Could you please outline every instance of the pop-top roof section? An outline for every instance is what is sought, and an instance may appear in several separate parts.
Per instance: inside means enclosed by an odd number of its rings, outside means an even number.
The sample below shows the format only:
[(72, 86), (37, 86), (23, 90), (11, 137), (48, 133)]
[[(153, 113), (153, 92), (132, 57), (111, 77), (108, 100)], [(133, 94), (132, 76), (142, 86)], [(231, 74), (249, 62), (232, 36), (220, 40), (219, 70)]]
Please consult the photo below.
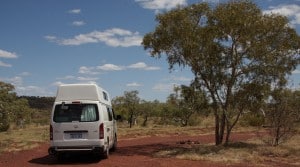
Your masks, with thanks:
[(100, 87), (95, 84), (66, 84), (58, 86), (57, 95), (55, 101), (77, 101), (84, 100), (99, 101), (106, 104), (110, 104), (110, 101), (108, 92), (107, 92)]

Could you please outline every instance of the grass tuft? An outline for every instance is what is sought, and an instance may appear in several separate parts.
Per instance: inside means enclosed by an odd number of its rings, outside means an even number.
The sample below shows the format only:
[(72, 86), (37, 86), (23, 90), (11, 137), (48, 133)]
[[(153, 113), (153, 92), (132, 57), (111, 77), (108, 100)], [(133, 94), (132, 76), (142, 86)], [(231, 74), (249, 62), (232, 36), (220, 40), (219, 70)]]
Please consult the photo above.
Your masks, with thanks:
[(48, 141), (49, 135), (49, 126), (39, 126), (29, 125), (24, 129), (12, 129), (6, 132), (1, 132), (0, 135), (0, 153), (3, 152), (13, 152), (17, 151), (28, 150), (37, 147), (40, 143)]

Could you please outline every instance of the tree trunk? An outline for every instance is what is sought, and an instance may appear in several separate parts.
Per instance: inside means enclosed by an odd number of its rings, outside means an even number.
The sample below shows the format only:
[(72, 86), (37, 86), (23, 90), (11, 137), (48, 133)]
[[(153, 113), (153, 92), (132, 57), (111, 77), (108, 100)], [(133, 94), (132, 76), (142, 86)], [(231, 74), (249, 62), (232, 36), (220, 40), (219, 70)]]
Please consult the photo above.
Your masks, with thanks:
[(133, 114), (130, 114), (129, 125), (130, 123), (130, 129), (132, 127), (133, 119)]
[(221, 125), (220, 130), (220, 137), (219, 135), (220, 139), (218, 140), (220, 140), (220, 144), (222, 144), (224, 136), (225, 129), (226, 123), (226, 117), (224, 109), (223, 111), (220, 124)]
[(145, 126), (147, 125), (148, 116), (146, 116), (145, 115), (144, 120), (142, 125)]
[(229, 144), (229, 140), (231, 132), (232, 129), (234, 125), (232, 126), (231, 127), (229, 121), (225, 121), (227, 122), (226, 125), (227, 123), (226, 132), (226, 137), (224, 145), (228, 145)]
[(230, 135), (233, 128), (235, 126), (239, 119), (241, 115), (243, 110), (240, 110), (237, 116), (236, 117), (236, 118), (232, 124), (230, 124), (229, 118), (226, 118), (226, 126), (227, 124), (226, 128), (227, 126), (226, 135), (225, 144), (226, 146), (229, 142)]
[(215, 145), (219, 145), (223, 142), (221, 140), (220, 142), (220, 138), (219, 129), (220, 129), (219, 126), (219, 114), (218, 116), (217, 111), (215, 111)]
[(273, 145), (274, 146), (278, 146), (279, 145), (280, 133), (280, 126), (277, 126), (276, 129), (275, 139)]

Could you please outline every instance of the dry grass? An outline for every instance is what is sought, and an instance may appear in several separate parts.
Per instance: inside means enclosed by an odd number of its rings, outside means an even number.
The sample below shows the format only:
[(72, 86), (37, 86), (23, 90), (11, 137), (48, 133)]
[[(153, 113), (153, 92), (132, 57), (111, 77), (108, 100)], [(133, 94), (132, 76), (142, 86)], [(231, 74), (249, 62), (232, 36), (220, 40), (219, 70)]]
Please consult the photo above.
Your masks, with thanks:
[(4, 151), (7, 152), (11, 152), (25, 150), (31, 149), (36, 147), (41, 143), (47, 141), (49, 137), (49, 126), (36, 126), (30, 125), (23, 129), (15, 129), (13, 128), (6, 132), (1, 132), (0, 135), (0, 153)]
[(200, 119), (199, 121), (199, 125), (197, 126), (189, 126), (183, 127), (172, 125), (158, 125), (153, 122), (149, 121), (148, 120), (149, 123), (147, 127), (143, 127), (139, 125), (136, 125), (129, 129), (129, 125), (124, 121), (123, 123), (118, 123), (118, 134), (120, 138), (124, 137), (129, 138), (127, 137), (134, 138), (140, 137), (155, 136), (167, 136), (171, 134), (184, 135), (188, 135), (193, 136), (201, 134), (213, 134), (214, 132), (214, 117), (212, 116), (208, 116), (210, 117), (205, 117)]
[(202, 134), (202, 135), (213, 134), (212, 128), (191, 127), (190, 126), (186, 127), (181, 127), (169, 125), (153, 125), (155, 126), (142, 127), (138, 126), (134, 126), (131, 128), (124, 126), (118, 128), (118, 135), (121, 139), (124, 138), (138, 138), (142, 137), (159, 136), (167, 136), (176, 134), (177, 135), (186, 135), (193, 136), (197, 135)]
[[(154, 157), (175, 157), (180, 159), (195, 160), (202, 160), (227, 164), (246, 164), (252, 166), (275, 166), (279, 164), (279, 166), (291, 165), (300, 166), (300, 134), (297, 134), (287, 142), (276, 147), (268, 146), (263, 142), (260, 137), (253, 138), (242, 142), (233, 143), (228, 146), (215, 146), (213, 143), (209, 144), (193, 144), (188, 147), (183, 145), (179, 145), (173, 148), (159, 150), (155, 153)], [(201, 123), (201, 125), (196, 127), (181, 127), (173, 126), (153, 125), (146, 127), (135, 126), (129, 129), (127, 124), (119, 124), (118, 133), (120, 139), (132, 139), (141, 137), (160, 136), (167, 136), (175, 134), (182, 135), (188, 135), (192, 136), (201, 134), (203, 135), (214, 134), (214, 129), (209, 118)], [(46, 142), (48, 141), (49, 134), (49, 126), (35, 126), (27, 126), (26, 129), (18, 129), (0, 133), (0, 153), (4, 151), (17, 151), (31, 149), (38, 146), (39, 143)], [(234, 132), (251, 132), (255, 131), (255, 128), (237, 127)]]
[(153, 156), (158, 157), (175, 157), (179, 159), (194, 160), (194, 161), (201, 160), (220, 163), (225, 164), (246, 164), (252, 166), (264, 166), (262, 167), (278, 165), (283, 166), (289, 165), (300, 166), (300, 135), (296, 135), (290, 140), (286, 143), (276, 147), (268, 146), (264, 143), (258, 138), (257, 138), (242, 142), (232, 143), (228, 146), (216, 146), (212, 144), (199, 145), (195, 145), (190, 148), (187, 148), (183, 146), (180, 146), (176, 148), (162, 150), (158, 152)]

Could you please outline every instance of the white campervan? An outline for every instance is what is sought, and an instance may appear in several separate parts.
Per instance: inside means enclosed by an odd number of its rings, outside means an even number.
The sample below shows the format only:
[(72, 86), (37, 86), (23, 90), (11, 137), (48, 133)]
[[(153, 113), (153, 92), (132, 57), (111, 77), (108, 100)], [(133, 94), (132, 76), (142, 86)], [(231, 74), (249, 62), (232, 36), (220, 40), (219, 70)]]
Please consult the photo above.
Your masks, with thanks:
[(94, 84), (67, 84), (58, 86), (57, 95), (52, 110), (50, 124), (50, 147), (48, 151), (50, 155), (57, 155), (59, 158), (66, 153), (70, 152), (87, 151), (93, 152), (101, 154), (104, 158), (108, 158), (110, 148), (111, 149), (115, 149), (117, 145), (117, 128), (115, 116), (113, 112), (109, 95), (106, 91)]

